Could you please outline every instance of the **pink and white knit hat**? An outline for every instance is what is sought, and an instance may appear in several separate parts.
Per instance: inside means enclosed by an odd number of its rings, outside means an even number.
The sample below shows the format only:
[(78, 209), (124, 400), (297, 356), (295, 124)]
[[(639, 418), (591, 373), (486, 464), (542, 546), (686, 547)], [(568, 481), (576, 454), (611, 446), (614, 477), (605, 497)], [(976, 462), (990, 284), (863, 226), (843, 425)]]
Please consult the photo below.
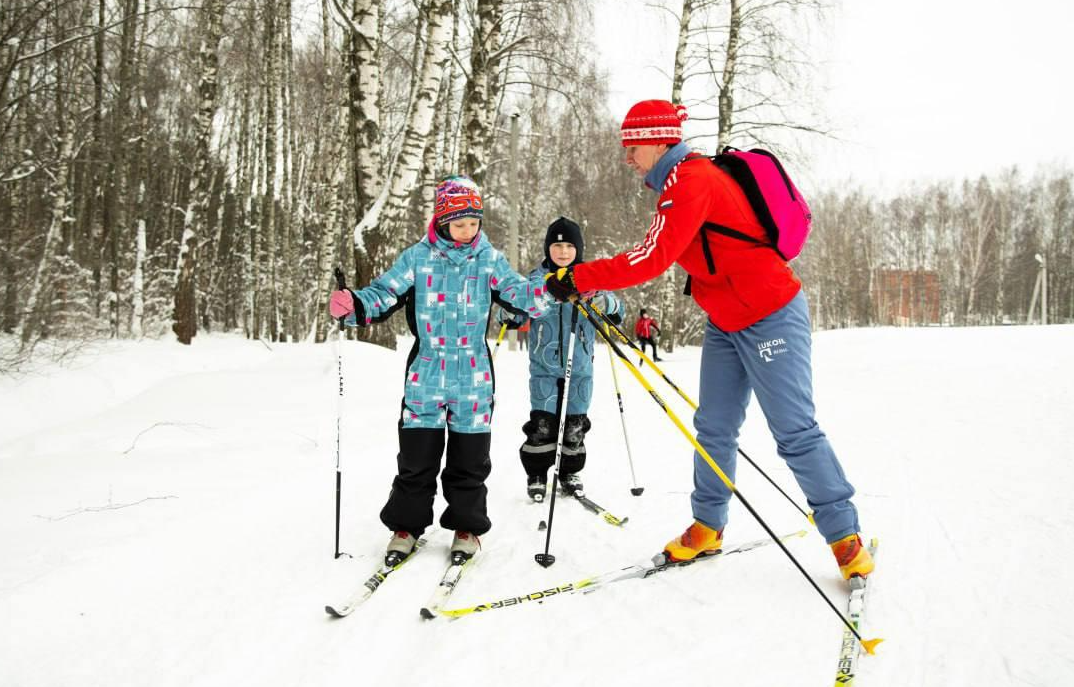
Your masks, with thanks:
[(623, 146), (642, 145), (674, 144), (680, 142), (683, 137), (681, 122), (688, 118), (686, 107), (663, 100), (644, 100), (631, 107), (621, 125), (621, 141)]
[(438, 224), (444, 224), (466, 217), (481, 219), (483, 215), (483, 205), (479, 188), (473, 180), (465, 176), (458, 175), (449, 177), (440, 182), (436, 188), (435, 197), (434, 222)]

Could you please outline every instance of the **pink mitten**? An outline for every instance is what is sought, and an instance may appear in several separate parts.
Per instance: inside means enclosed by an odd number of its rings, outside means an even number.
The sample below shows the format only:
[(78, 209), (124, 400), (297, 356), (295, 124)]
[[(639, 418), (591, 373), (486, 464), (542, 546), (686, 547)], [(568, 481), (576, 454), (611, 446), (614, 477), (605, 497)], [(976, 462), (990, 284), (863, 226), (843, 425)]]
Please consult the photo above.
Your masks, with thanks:
[(332, 293), (329, 305), (330, 312), (333, 318), (338, 319), (346, 316), (354, 312), (354, 300), (351, 292), (346, 290), (340, 290)]
[(583, 300), (589, 301), (598, 293), (594, 290), (590, 290), (580, 294)]

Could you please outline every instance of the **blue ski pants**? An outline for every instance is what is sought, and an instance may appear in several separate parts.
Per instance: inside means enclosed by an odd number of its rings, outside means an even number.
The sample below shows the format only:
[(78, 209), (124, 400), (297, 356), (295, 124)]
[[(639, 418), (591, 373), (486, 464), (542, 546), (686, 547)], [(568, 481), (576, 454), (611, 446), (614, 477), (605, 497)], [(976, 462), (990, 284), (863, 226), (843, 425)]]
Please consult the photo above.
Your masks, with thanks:
[[(812, 395), (811, 338), (807, 300), (802, 291), (786, 306), (744, 330), (725, 333), (709, 322), (705, 331), (702, 354), (699, 407), (693, 419), (699, 442), (733, 482), (735, 478), (737, 438), (753, 390), (777, 445), (777, 452), (787, 463), (814, 512), (815, 523), (828, 544), (860, 530), (856, 510), (850, 500), (854, 493), (828, 440), (816, 422)], [(731, 493), (704, 459), (694, 451), (694, 489), (691, 499), (694, 518), (711, 528), (722, 529), (726, 524)]]

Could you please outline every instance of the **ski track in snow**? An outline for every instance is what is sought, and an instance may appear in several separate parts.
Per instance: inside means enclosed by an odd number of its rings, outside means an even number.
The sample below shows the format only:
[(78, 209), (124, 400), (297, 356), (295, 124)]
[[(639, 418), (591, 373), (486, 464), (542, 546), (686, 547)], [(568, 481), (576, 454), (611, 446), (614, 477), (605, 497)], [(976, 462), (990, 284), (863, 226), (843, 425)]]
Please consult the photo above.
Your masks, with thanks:
[[(0, 686), (125, 685), (186, 686), (377, 684), (650, 685), (657, 681), (751, 685), (830, 685), (835, 671), (842, 626), (776, 546), (602, 589), (461, 619), (422, 621), (418, 614), (447, 563), (450, 533), (430, 527), (427, 547), (349, 618), (330, 620), (322, 607), (350, 593), (377, 566), (389, 535), (377, 519), (395, 470), (396, 420), (408, 340), (396, 352), (346, 342), (342, 549), (355, 557), (333, 560), (336, 370), (333, 346), (263, 344), (228, 336), (200, 335), (189, 348), (166, 342), (110, 342), (65, 367), (45, 367), (19, 380), (0, 378)], [(1074, 685), (1071, 627), (1074, 593), (1064, 583), (1073, 557), (1061, 547), (1073, 525), (1074, 326), (956, 329), (868, 329), (816, 333), (813, 354), (818, 417), (854, 485), (865, 534), (881, 538), (864, 635), (887, 639), (860, 667), (859, 686)], [(503, 348), (499, 352), (489, 505), (494, 527), (448, 605), (455, 607), (521, 594), (647, 560), (690, 522), (691, 448), (627, 372), (619, 374), (642, 497), (633, 497), (606, 351), (598, 349), (586, 485), (590, 497), (630, 523), (616, 529), (567, 499), (557, 498), (551, 549), (558, 561), (546, 571), (532, 560), (544, 547), (548, 504), (530, 504), (517, 452), (528, 411), (526, 355)], [(778, 533), (809, 526), (744, 460), (736, 483)], [(758, 407), (752, 406), (741, 434), (741, 446), (801, 504), (805, 502), (775, 450)], [(813, 532), (787, 545), (839, 606), (844, 586), (821, 538)], [(686, 348), (662, 365), (673, 381), (695, 398), (699, 349)], [(726, 535), (728, 546), (763, 536), (761, 528), (736, 503)], [(652, 374), (653, 385), (687, 424), (689, 407)]]

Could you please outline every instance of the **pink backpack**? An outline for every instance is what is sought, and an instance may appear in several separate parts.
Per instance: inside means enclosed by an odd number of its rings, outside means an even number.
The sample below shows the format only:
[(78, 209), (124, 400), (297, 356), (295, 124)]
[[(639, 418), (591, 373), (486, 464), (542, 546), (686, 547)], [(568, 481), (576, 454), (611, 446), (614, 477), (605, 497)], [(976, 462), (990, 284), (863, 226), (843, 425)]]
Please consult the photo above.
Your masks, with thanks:
[[(747, 152), (726, 146), (723, 152), (709, 159), (718, 167), (730, 175), (743, 190), (760, 223), (764, 228), (769, 240), (766, 244), (776, 250), (784, 260), (791, 261), (800, 254), (810, 231), (812, 217), (807, 204), (775, 155), (762, 149), (753, 149)], [(705, 223), (704, 228), (726, 236), (755, 243), (762, 243), (753, 237), (733, 229), (712, 223)]]

